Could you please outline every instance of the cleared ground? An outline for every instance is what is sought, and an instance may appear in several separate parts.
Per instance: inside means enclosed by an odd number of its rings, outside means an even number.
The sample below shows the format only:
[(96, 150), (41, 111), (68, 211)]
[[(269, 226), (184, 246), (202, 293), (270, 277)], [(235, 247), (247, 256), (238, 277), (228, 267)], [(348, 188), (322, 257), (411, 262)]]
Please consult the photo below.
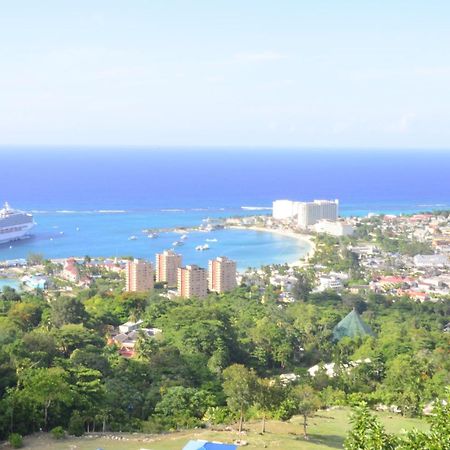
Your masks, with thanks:
[[(350, 426), (348, 408), (329, 411), (322, 411), (309, 421), (309, 429), (310, 437), (309, 441), (305, 441), (302, 436), (301, 418), (294, 418), (291, 422), (267, 421), (266, 435), (260, 435), (260, 422), (245, 423), (246, 432), (240, 438), (248, 442), (247, 449), (261, 449), (268, 448), (288, 450), (325, 450), (342, 448), (346, 433)], [(164, 435), (116, 434), (126, 439), (117, 440), (101, 437), (86, 437), (66, 439), (59, 441), (54, 440), (46, 434), (40, 434), (25, 438), (25, 448), (40, 450), (95, 450), (99, 449), (108, 450), (181, 450), (189, 439), (204, 439), (230, 443), (239, 438), (236, 432), (230, 431), (193, 430), (188, 432), (177, 432)], [(399, 416), (379, 413), (378, 415), (388, 432), (397, 433), (414, 428), (423, 430), (428, 429), (427, 423), (423, 420), (403, 418)]]

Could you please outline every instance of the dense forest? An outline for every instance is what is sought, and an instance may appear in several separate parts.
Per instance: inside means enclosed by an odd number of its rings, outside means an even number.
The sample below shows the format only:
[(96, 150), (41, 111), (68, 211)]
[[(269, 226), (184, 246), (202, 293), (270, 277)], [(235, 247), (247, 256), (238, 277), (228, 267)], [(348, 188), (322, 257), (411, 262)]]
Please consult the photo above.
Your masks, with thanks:
[[(254, 287), (240, 287), (227, 295), (210, 295), (207, 299), (169, 300), (156, 291), (147, 295), (122, 293), (118, 285), (99, 279), (90, 287), (70, 296), (59, 295), (49, 299), (39, 292), (19, 293), (5, 287), (0, 296), (0, 438), (6, 438), (12, 433), (27, 434), (37, 430), (49, 430), (60, 427), (76, 435), (95, 430), (158, 432), (164, 430), (200, 426), (206, 423), (229, 423), (250, 418), (274, 418), (285, 420), (296, 414), (304, 415), (306, 432), (306, 418), (319, 408), (335, 405), (396, 405), (401, 415), (421, 416), (423, 407), (436, 399), (446, 397), (445, 388), (450, 384), (449, 333), (444, 331), (450, 312), (450, 300), (433, 303), (417, 303), (407, 299), (371, 294), (364, 296), (327, 292), (314, 294), (304, 290), (304, 297), (292, 304), (278, 304), (268, 289), (264, 294)], [(130, 319), (143, 319), (145, 326), (161, 328), (162, 334), (152, 338), (143, 335), (139, 338), (134, 359), (121, 357), (108, 338), (112, 329)], [(333, 327), (355, 307), (376, 335), (362, 338), (333, 340)], [(330, 378), (322, 367), (311, 377), (307, 371), (312, 365), (335, 362), (335, 374)], [(294, 381), (288, 382), (279, 374), (295, 374)]]

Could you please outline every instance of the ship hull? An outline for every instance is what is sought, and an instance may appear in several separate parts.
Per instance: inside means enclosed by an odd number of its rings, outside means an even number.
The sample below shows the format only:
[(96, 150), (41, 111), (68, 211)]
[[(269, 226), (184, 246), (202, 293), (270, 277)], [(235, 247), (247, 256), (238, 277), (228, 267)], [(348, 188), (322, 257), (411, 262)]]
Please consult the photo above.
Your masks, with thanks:
[(30, 230), (34, 227), (35, 223), (29, 223), (21, 226), (20, 225), (20, 229), (12, 231), (9, 231), (2, 233), (2, 229), (0, 227), (0, 244), (3, 244), (15, 241), (26, 238)]

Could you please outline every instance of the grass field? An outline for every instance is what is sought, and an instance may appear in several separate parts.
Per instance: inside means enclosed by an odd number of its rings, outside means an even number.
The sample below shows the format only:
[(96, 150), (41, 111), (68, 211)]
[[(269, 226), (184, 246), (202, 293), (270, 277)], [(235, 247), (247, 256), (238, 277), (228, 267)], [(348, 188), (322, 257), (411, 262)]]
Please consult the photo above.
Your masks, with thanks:
[[(302, 436), (301, 418), (295, 418), (289, 422), (268, 421), (265, 435), (259, 435), (260, 423), (254, 422), (245, 424), (246, 433), (240, 438), (248, 442), (246, 449), (261, 449), (268, 448), (288, 450), (325, 450), (342, 448), (346, 433), (349, 428), (349, 409), (338, 409), (330, 411), (321, 411), (309, 421), (310, 440), (305, 441)], [(101, 437), (86, 437), (65, 439), (57, 442), (45, 434), (39, 434), (25, 438), (25, 444), (24, 448), (40, 450), (94, 450), (98, 449), (109, 450), (181, 450), (189, 439), (203, 439), (231, 443), (240, 436), (233, 431), (192, 430), (184, 432), (179, 432), (161, 435), (124, 434), (120, 436), (126, 439), (118, 440)], [(388, 432), (397, 433), (414, 428), (424, 430), (429, 428), (424, 420), (411, 419), (380, 413), (378, 415)]]

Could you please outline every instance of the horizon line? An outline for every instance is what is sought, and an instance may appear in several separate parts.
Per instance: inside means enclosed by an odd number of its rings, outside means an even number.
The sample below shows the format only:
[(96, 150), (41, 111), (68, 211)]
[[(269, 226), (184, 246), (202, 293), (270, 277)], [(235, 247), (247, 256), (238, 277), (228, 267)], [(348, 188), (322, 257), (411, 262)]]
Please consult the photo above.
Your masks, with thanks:
[(0, 144), (0, 151), (13, 149), (26, 150), (63, 150), (61, 149), (96, 150), (146, 150), (150, 151), (165, 150), (181, 150), (185, 149), (194, 150), (273, 150), (300, 151), (369, 151), (374, 152), (378, 151), (415, 152), (431, 151), (436, 152), (445, 152), (450, 151), (450, 145), (447, 147), (408, 147), (348, 146), (338, 146), (334, 147), (326, 146), (294, 146), (284, 145), (280, 146), (272, 145), (250, 145), (246, 144), (240, 145), (236, 144), (232, 145), (210, 144), (169, 145), (147, 144), (34, 144), (30, 145), (22, 144)]

